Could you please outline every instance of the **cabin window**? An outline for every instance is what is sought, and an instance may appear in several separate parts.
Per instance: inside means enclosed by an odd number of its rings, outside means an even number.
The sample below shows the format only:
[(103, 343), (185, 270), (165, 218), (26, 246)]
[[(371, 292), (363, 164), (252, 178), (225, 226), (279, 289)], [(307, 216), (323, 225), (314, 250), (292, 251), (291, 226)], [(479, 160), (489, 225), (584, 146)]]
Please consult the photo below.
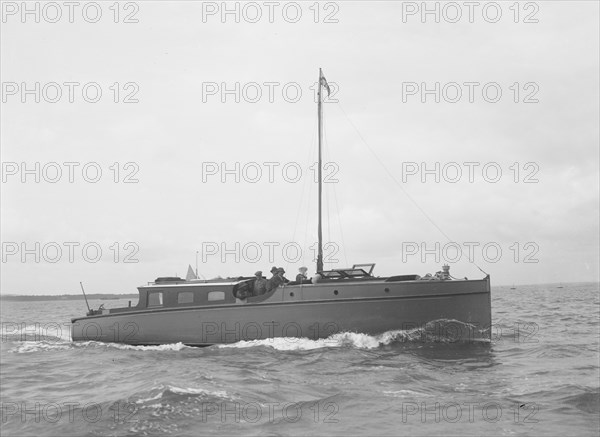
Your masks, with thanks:
[(178, 304), (184, 304), (193, 303), (194, 299), (194, 293), (191, 291), (184, 291), (178, 293)]
[(163, 292), (161, 291), (159, 292), (150, 292), (148, 296), (148, 306), (162, 306), (163, 304)]
[(221, 291), (212, 291), (208, 293), (208, 301), (214, 301), (225, 300), (225, 292)]

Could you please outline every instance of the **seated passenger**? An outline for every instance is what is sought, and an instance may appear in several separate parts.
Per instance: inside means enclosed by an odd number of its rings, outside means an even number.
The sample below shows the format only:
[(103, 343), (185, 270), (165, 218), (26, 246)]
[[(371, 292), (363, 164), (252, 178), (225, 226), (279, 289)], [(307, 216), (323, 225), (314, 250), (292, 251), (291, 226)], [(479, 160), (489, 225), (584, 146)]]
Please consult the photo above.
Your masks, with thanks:
[(251, 292), (247, 283), (242, 283), (244, 284), (240, 284), (240, 285), (235, 292), (235, 295), (237, 298), (242, 300), (245, 299), (251, 295)]
[(256, 296), (261, 295), (266, 293), (267, 289), (267, 280), (262, 275), (262, 271), (257, 271), (255, 274), (256, 279), (254, 283), (254, 295)]
[(282, 268), (278, 268), (277, 270), (277, 274), (281, 279), (282, 283), (288, 283), (290, 282), (286, 277), (285, 279), (284, 273), (285, 275), (285, 270)]
[(282, 282), (281, 278), (278, 274), (278, 270), (275, 266), (271, 268), (272, 277), (268, 280), (267, 281), (266, 290), (269, 292), (277, 288)]
[(306, 274), (308, 269), (307, 267), (300, 267), (299, 270), (299, 272), (296, 277), (296, 281), (300, 284), (306, 283), (310, 283), (310, 281), (308, 279)]

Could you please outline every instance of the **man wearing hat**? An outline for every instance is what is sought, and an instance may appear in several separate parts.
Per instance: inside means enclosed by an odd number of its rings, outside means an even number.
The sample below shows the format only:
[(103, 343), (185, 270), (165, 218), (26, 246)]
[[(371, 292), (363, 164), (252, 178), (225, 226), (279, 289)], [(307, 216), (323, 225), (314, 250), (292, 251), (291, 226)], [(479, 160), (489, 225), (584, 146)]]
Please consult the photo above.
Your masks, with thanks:
[(272, 275), (272, 277), (267, 281), (266, 290), (270, 292), (270, 291), (275, 289), (282, 283), (283, 283), (282, 279), (279, 275), (279, 272), (277, 267), (273, 266), (271, 270), (270, 271)]
[(309, 282), (307, 277), (306, 275), (308, 268), (303, 266), (299, 268), (299, 272), (296, 277), (296, 281), (300, 283), (300, 284)]
[(284, 283), (288, 283), (290, 282), (286, 277), (285, 279), (284, 273), (285, 275), (285, 270), (282, 268), (278, 268), (277, 271), (277, 275), (281, 278), (281, 282)]
[(265, 294), (267, 290), (267, 280), (262, 275), (262, 271), (257, 271), (255, 274), (256, 279), (254, 285), (254, 294), (255, 296)]

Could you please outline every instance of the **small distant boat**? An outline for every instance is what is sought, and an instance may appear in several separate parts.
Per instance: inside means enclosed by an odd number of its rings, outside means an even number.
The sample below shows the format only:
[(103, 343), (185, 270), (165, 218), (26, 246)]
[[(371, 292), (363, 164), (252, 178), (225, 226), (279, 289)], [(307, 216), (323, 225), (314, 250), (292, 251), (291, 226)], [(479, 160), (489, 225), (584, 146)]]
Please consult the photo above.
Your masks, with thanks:
[(254, 292), (256, 277), (241, 277), (207, 280), (193, 278), (163, 277), (138, 288), (139, 298), (138, 305), (121, 308), (89, 310), (86, 316), (72, 319), (71, 332), (73, 341), (98, 341), (123, 343), (135, 345), (155, 345), (181, 342), (187, 345), (200, 346), (249, 340), (288, 337), (325, 338), (339, 332), (354, 332), (374, 335), (393, 330), (427, 329), (456, 341), (489, 340), (491, 336), (491, 295), (490, 276), (477, 280), (451, 278), (448, 265), (437, 273), (423, 278), (415, 274), (407, 274), (379, 277), (373, 274), (375, 263), (356, 264), (349, 268), (325, 270), (323, 265), (321, 145), (322, 141), (322, 91), (330, 87), (319, 69), (318, 106), (318, 248), (315, 274), (311, 281), (289, 282), (259, 295)]

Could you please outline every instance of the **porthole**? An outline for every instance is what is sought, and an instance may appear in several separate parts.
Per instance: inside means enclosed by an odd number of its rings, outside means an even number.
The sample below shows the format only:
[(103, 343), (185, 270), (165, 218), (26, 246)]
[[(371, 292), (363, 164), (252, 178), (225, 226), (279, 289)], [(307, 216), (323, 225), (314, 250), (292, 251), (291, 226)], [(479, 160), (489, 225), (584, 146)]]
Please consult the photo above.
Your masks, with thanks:
[(338, 295), (338, 290), (334, 290), (334, 295)]
[(290, 297), (294, 297), (294, 292), (290, 292)]
[(388, 292), (389, 294), (390, 290), (389, 288), (385, 288), (384, 290), (387, 294)]

